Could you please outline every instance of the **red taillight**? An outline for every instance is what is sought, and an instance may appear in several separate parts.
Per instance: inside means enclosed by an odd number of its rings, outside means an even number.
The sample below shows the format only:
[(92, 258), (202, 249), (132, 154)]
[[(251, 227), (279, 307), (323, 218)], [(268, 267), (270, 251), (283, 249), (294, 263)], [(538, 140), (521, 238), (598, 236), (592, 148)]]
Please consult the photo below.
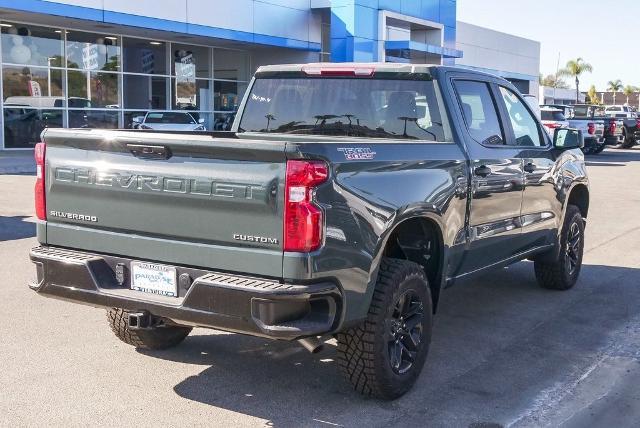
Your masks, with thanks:
[(324, 65), (322, 66), (305, 66), (302, 68), (302, 72), (310, 76), (340, 77), (373, 77), (376, 68), (364, 66), (340, 66)]
[(594, 123), (588, 123), (588, 134), (592, 135), (596, 133), (595, 132), (596, 127)]
[(545, 123), (544, 126), (550, 129), (554, 129), (562, 127), (560, 126), (562, 125), (555, 123)]
[(636, 121), (636, 126), (638, 129), (639, 131), (640, 129), (640, 118), (637, 118)]
[(36, 165), (36, 172), (37, 176), (34, 190), (35, 196), (35, 209), (37, 218), (41, 220), (46, 220), (46, 207), (45, 184), (45, 159), (46, 147), (45, 143), (36, 143), (34, 154)]
[(328, 179), (328, 168), (326, 163), (322, 161), (291, 160), (287, 162), (286, 173), (284, 227), (284, 251), (295, 252), (308, 252), (316, 250), (322, 245), (324, 224), (323, 219), (323, 212), (320, 207), (313, 202), (313, 189)]
[(616, 122), (615, 121), (611, 121), (609, 125), (609, 130), (611, 134), (615, 133), (617, 126)]

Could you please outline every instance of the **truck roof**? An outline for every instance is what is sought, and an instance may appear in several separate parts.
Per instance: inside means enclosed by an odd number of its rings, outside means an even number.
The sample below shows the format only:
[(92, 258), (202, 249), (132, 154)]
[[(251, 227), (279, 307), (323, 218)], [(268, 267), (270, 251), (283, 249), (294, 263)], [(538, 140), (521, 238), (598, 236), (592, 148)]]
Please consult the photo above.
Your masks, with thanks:
[(268, 65), (259, 67), (256, 72), (256, 77), (261, 74), (282, 73), (306, 73), (310, 75), (321, 75), (323, 71), (328, 71), (328, 75), (338, 72), (355, 72), (355, 75), (367, 76), (378, 72), (387, 73), (398, 73), (421, 74), (433, 75), (433, 69), (460, 71), (466, 73), (478, 75), (496, 77), (490, 74), (462, 67), (457, 67), (427, 64), (381, 63), (383, 62), (362, 63), (347, 62), (343, 63), (317, 63), (295, 64)]

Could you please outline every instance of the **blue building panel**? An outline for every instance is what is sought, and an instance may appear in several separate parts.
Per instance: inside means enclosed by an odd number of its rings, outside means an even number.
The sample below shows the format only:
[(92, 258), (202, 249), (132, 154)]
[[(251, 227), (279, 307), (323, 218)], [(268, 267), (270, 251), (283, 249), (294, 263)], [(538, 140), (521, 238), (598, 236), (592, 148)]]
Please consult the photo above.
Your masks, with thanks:
[(435, 22), (440, 22), (440, 6), (441, 0), (422, 0), (421, 3), (420, 15), (419, 16), (423, 19)]
[(440, 5), (440, 21), (443, 25), (451, 27), (456, 27), (456, 15), (457, 10), (456, 7), (457, 5), (455, 1), (449, 0), (441, 0)]
[[(218, 0), (215, 5), (222, 6), (213, 14), (208, 13), (210, 2), (206, 0), (175, 0), (170, 6), (176, 11), (184, 10), (185, 14), (178, 16), (157, 13), (151, 8), (132, 7), (126, 2), (102, 2), (102, 8), (96, 8), (97, 2), (92, 3), (93, 7), (80, 6), (78, 1), (10, 0), (0, 0), (0, 8), (40, 14), (45, 14), (104, 23), (203, 36), (221, 39), (311, 51), (321, 51), (316, 11), (310, 9), (309, 0)], [(443, 56), (457, 56), (456, 47), (456, 0), (332, 0), (330, 4), (331, 22), (331, 59), (336, 62), (351, 61), (376, 61), (381, 37), (379, 26), (380, 11), (388, 11), (407, 16), (444, 24), (444, 45)]]
[[(463, 56), (461, 52), (455, 51), (456, 21), (456, 0), (332, 0), (331, 5), (331, 17), (332, 61), (338, 62), (359, 61), (378, 61), (378, 46), (381, 36), (379, 32), (379, 11), (383, 10), (397, 13), (407, 16), (444, 24), (444, 50), (442, 46), (437, 53), (447, 58)], [(421, 51), (431, 53), (432, 47), (426, 44)]]

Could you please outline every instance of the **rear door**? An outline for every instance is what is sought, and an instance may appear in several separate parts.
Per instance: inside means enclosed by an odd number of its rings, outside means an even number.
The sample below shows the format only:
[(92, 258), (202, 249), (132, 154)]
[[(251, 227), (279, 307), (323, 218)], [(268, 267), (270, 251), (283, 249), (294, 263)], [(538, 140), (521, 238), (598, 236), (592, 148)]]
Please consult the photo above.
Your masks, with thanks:
[(520, 247), (520, 233), (519, 218), (521, 209), (523, 181), (523, 161), (518, 152), (505, 144), (508, 131), (501, 118), (493, 86), (490, 81), (461, 78), (453, 80), (454, 89), (463, 119), (466, 144), (471, 163), (472, 179), (472, 195), (469, 224), (470, 228), (470, 248), (461, 267), (461, 273), (467, 273), (507, 259), (517, 253)]
[(52, 129), (45, 132), (47, 172), (47, 244), (155, 261), (229, 271), (237, 271), (270, 276), (280, 276), (282, 267), (283, 193), (286, 160), (284, 142), (217, 138), (207, 135), (111, 131), (70, 130), (58, 131)]
[(528, 248), (547, 245), (553, 243), (562, 210), (561, 198), (557, 196), (555, 174), (556, 156), (552, 148), (551, 140), (546, 134), (523, 98), (515, 90), (498, 84), (499, 104), (506, 118), (505, 122), (510, 130), (507, 134), (506, 144), (511, 147), (524, 162), (524, 190), (522, 206), (521, 221), (523, 235), (522, 240), (524, 245)]

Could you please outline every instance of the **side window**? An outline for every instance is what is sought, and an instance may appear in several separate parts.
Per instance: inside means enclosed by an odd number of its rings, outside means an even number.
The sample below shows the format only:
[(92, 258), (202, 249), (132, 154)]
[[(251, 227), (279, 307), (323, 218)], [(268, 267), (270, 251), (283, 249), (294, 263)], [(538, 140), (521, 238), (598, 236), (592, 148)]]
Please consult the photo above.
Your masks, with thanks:
[(514, 133), (515, 139), (512, 144), (516, 146), (534, 146), (538, 147), (546, 145), (542, 139), (538, 125), (536, 120), (526, 107), (523, 101), (512, 91), (504, 87), (500, 87), (500, 91), (510, 119)]
[(481, 144), (500, 145), (504, 144), (504, 135), (494, 101), (488, 84), (483, 82), (457, 80), (454, 84), (461, 106), (466, 126), (472, 138)]

